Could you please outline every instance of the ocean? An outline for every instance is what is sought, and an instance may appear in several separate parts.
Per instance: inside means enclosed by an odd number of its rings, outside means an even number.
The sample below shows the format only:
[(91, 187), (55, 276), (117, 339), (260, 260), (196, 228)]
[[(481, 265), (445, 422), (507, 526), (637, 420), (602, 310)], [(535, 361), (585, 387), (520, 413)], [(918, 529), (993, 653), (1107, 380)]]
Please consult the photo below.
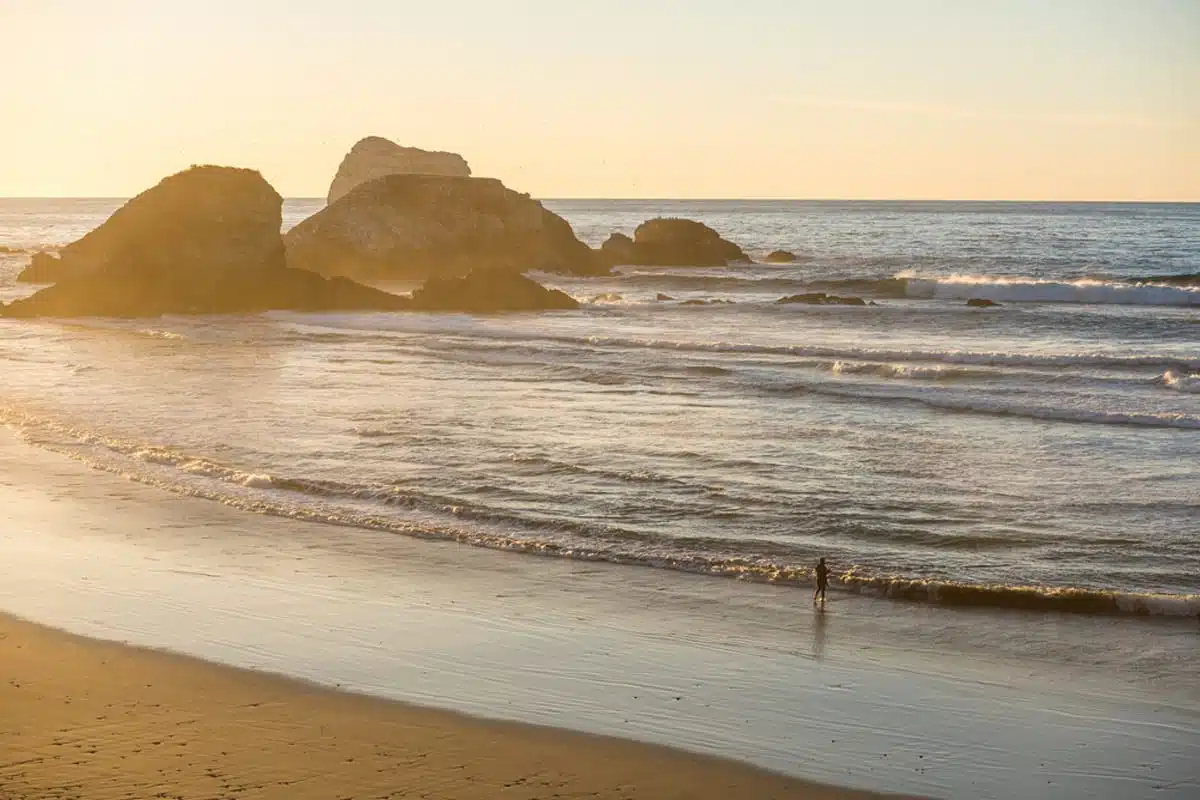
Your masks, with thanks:
[[(814, 560), (829, 558), (840, 589), (911, 601), (1113, 613), (1196, 616), (1200, 604), (1200, 205), (741, 201), (549, 201), (591, 245), (659, 214), (703, 220), (759, 258), (775, 248), (794, 251), (798, 263), (707, 269), (623, 268), (609, 279), (536, 276), (585, 302), (579, 313), (498, 316), (274, 313), (258, 317), (0, 324), (0, 356), (5, 366), (0, 415), (30, 440), (140, 481), (254, 510), (561, 557), (628, 563), (808, 586)], [(69, 242), (102, 222), (119, 200), (0, 201), (0, 298), (28, 292), (12, 280), (33, 249)], [(866, 296), (877, 308), (777, 305), (780, 296), (819, 290)], [(285, 206), (285, 227), (318, 210), (320, 202), (296, 200)], [(1001, 302), (999, 309), (967, 308), (974, 296)], [(731, 301), (698, 307), (675, 302), (698, 299)]]
[[(807, 607), (817, 557), (832, 566), (831, 598), (854, 609), (846, 626), (920, 652), (915, 670), (955, 664), (1040, 664), (1042, 685), (1066, 686), (1084, 674), (1107, 681), (1103, 696), (1134, 696), (1185, 715), (1171, 746), (1183, 765), (1194, 735), (1200, 567), (1200, 204), (546, 200), (591, 245), (657, 215), (698, 218), (758, 258), (777, 248), (795, 252), (797, 263), (706, 269), (621, 268), (610, 278), (535, 277), (580, 299), (579, 312), (500, 315), (345, 313), (119, 320), (0, 321), (0, 419), (28, 445), (70, 457), (99, 472), (151, 486), (167, 520), (185, 495), (193, 525), (197, 499), (253, 525), (255, 514), (324, 527), (340, 552), (370, 561), (373, 588), (414, 564), (391, 562), (380, 537), (514, 551), (524, 574), (542, 572), (615, 597), (658, 576), (687, 575), (687, 603), (663, 624), (687, 641), (687, 617), (722, 641), (775, 641), (788, 634), (788, 609)], [(103, 221), (120, 200), (0, 200), (0, 300), (33, 292), (13, 280), (33, 251), (70, 242)], [(777, 298), (811, 290), (862, 296), (874, 307), (779, 305)], [(285, 228), (319, 209), (322, 201), (288, 200)], [(994, 299), (999, 308), (969, 308), (970, 298)], [(112, 489), (114, 508), (130, 501), (125, 491)]]

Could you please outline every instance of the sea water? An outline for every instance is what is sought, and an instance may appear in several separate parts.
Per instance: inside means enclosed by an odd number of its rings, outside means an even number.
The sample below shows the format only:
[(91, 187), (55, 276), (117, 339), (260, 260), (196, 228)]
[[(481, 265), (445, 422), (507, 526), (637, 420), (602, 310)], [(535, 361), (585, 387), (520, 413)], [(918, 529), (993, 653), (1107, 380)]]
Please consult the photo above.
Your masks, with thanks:
[[(579, 312), (497, 315), (346, 313), (0, 323), (0, 417), (30, 442), (163, 489), (259, 512), (329, 521), (350, 541), (358, 527), (565, 558), (647, 566), (807, 588), (818, 556), (832, 564), (835, 589), (895, 603), (996, 607), (1196, 623), (1200, 599), (1200, 205), (751, 201), (547, 201), (591, 244), (662, 214), (703, 220), (759, 259), (774, 249), (793, 251), (796, 262), (698, 269), (619, 268), (611, 278), (535, 277), (580, 299)], [(104, 221), (118, 200), (1, 200), (0, 300), (32, 292), (14, 279), (33, 251), (68, 243)], [(780, 297), (811, 290), (861, 296), (873, 307), (777, 304)], [(285, 228), (321, 208), (320, 201), (286, 202)], [(985, 310), (966, 306), (972, 297), (1002, 304)]]

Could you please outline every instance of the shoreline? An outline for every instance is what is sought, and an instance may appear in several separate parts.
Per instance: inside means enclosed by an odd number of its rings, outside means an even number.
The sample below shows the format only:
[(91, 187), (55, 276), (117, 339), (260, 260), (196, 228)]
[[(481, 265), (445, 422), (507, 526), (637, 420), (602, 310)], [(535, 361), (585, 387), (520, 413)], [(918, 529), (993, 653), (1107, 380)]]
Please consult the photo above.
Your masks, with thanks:
[[(1186, 797), (1198, 784), (1189, 756), (1200, 743), (1200, 708), (1174, 661), (1118, 663), (1108, 651), (1114, 634), (1192, 652), (1195, 632), (1178, 626), (1123, 625), (1104, 619), (897, 606), (899, 613), (880, 614), (878, 602), (850, 597), (831, 598), (828, 614), (816, 614), (787, 589), (653, 570), (546, 559), (248, 513), (207, 500), (177, 496), (89, 468), (2, 432), (0, 450), (0, 610), (85, 637), (140, 646), (421, 708), (619, 739), (718, 757), (822, 784), (913, 795), (998, 797), (1050, 791), (1061, 797)], [(1009, 652), (994, 647), (1014, 632), (1020, 637)]]
[(15, 800), (45, 796), (68, 788), (92, 799), (161, 790), (160, 796), (274, 796), (278, 790), (297, 798), (406, 796), (424, 791), (446, 798), (536, 798), (545, 792), (603, 798), (722, 798), (726, 797), (864, 799), (880, 795), (819, 785), (733, 761), (625, 740), (509, 722), (493, 721), (332, 689), (280, 676), (240, 669), (171, 653), (81, 637), (0, 613), (0, 659), (5, 679), (0, 689), (7, 720), (0, 742), (7, 763), (0, 765), (0, 793)]

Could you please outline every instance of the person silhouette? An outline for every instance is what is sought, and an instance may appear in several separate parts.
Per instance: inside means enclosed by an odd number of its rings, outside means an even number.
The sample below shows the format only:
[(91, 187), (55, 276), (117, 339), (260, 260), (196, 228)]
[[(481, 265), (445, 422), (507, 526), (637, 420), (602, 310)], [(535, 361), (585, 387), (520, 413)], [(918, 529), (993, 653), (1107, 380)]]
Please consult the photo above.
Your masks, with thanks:
[(824, 604), (825, 600), (828, 578), (828, 568), (824, 557), (821, 557), (815, 569), (816, 581), (816, 588), (814, 592), (813, 601), (815, 605), (819, 598), (822, 605)]

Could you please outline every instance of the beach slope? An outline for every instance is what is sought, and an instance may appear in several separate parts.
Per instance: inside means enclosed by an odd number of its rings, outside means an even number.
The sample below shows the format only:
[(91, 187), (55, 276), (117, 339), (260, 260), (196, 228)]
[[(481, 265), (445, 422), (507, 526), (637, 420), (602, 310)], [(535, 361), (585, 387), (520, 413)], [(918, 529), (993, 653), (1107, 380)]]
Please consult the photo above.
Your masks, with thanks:
[(331, 690), (274, 676), (230, 668), (170, 654), (82, 638), (0, 615), (0, 796), (11, 799), (81, 797), (97, 800), (130, 797), (197, 798), (687, 798), (863, 798), (869, 794), (819, 786), (739, 764), (648, 745), (537, 727), (489, 721)]

